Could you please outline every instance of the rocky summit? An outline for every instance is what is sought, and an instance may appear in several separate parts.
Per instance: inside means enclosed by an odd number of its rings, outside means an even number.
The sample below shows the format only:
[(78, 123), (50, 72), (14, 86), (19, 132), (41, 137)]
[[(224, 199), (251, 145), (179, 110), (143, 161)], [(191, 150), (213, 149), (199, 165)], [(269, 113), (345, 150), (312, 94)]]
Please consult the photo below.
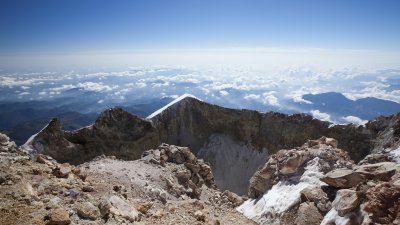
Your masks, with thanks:
[(352, 159), (358, 162), (371, 152), (378, 152), (383, 150), (399, 141), (400, 129), (400, 114), (387, 117), (381, 117), (369, 122), (364, 126), (346, 125), (335, 125), (315, 119), (308, 115), (302, 114), (287, 115), (271, 112), (265, 113), (249, 110), (230, 109), (206, 103), (191, 96), (185, 96), (154, 113), (146, 119), (142, 119), (119, 108), (110, 109), (103, 112), (93, 125), (74, 131), (62, 131), (59, 119), (54, 119), (40, 132), (32, 137), (22, 146), (23, 150), (29, 153), (39, 153), (48, 155), (61, 162), (67, 162), (75, 165), (83, 163), (103, 154), (109, 156), (114, 156), (120, 159), (129, 160), (139, 159), (144, 151), (158, 146), (163, 143), (189, 147), (194, 154), (210, 164), (218, 187), (222, 189), (231, 190), (238, 194), (246, 194), (250, 179), (256, 170), (266, 162), (268, 156), (283, 148), (293, 148), (301, 145), (308, 140), (325, 136), (334, 138), (339, 141), (337, 146), (349, 154)]
[(93, 125), (73, 131), (62, 131), (59, 119), (54, 119), (38, 133), (34, 135), (23, 145), (19, 147), (5, 135), (0, 134), (0, 224), (299, 224), (400, 224), (400, 114), (376, 118), (363, 126), (347, 125), (335, 125), (314, 119), (310, 116), (301, 114), (287, 115), (272, 112), (264, 113), (248, 110), (229, 109), (206, 103), (191, 96), (184, 96), (162, 108), (144, 120), (119, 108), (110, 109), (103, 112)]

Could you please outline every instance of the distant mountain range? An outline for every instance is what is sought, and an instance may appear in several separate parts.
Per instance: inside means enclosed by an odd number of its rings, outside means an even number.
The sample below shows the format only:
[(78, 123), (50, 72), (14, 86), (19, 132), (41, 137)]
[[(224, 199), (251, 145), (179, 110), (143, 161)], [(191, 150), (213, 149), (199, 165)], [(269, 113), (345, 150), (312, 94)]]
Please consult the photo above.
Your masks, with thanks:
[(340, 93), (332, 92), (327, 93), (315, 94), (309, 94), (303, 95), (303, 99), (312, 103), (313, 104), (305, 104), (307, 103), (298, 104), (300, 108), (306, 111), (314, 110), (318, 110), (322, 112), (330, 114), (332, 117), (337, 118), (348, 116), (355, 116), (361, 119), (365, 120), (369, 120), (375, 117), (383, 115), (389, 115), (400, 111), (400, 104), (392, 101), (384, 100), (376, 98), (370, 97), (353, 100), (349, 99)]

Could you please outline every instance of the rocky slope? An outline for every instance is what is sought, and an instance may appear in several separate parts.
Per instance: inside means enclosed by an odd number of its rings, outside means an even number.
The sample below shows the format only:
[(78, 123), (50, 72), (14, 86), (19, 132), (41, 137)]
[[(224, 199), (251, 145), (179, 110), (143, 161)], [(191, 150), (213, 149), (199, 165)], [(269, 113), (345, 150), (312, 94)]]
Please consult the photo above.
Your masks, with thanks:
[(31, 157), (22, 152), (4, 135), (0, 134), (0, 224), (14, 224), (19, 225), (30, 224), (51, 224), (55, 225), (72, 224), (215, 224), (256, 224), (233, 209), (243, 202), (242, 198), (231, 192), (221, 192), (215, 189), (214, 180), (210, 166), (195, 157), (188, 148), (164, 144), (154, 149), (145, 152), (142, 159), (131, 161), (122, 161), (115, 158), (102, 156), (78, 166), (74, 166), (67, 163), (61, 164), (50, 157), (41, 154)]
[[(243, 202), (243, 198), (229, 191), (220, 192), (216, 187), (210, 165), (196, 158), (189, 148), (163, 144), (156, 148), (144, 152), (141, 159), (133, 161), (122, 161), (112, 157), (101, 156), (78, 166), (73, 166), (67, 163), (60, 164), (50, 157), (41, 154), (31, 157), (22, 152), (7, 136), (0, 134), (0, 224), (127, 224), (131, 223), (138, 224), (254, 224), (326, 224), (400, 224), (400, 146), (396, 145), (378, 153), (370, 154), (357, 164), (352, 161), (347, 152), (337, 148), (338, 143), (335, 139), (323, 137), (317, 140), (310, 140), (300, 147), (287, 150), (281, 150), (269, 157), (267, 163), (256, 172), (251, 179), (248, 194), (251, 198)], [(243, 215), (255, 221), (247, 220)]]
[[(264, 113), (248, 110), (229, 109), (209, 104), (192, 97), (185, 97), (164, 109), (157, 112), (148, 119), (142, 119), (117, 108), (104, 111), (93, 125), (73, 132), (62, 131), (56, 119), (40, 132), (29, 140), (22, 148), (26, 151), (33, 153), (37, 152), (49, 155), (61, 162), (68, 162), (72, 164), (77, 164), (85, 162), (101, 154), (113, 155), (118, 158), (127, 160), (138, 159), (145, 150), (157, 147), (160, 143), (165, 143), (190, 147), (194, 154), (210, 163), (215, 177), (217, 186), (223, 189), (232, 190), (240, 194), (246, 193), (250, 178), (257, 168), (265, 163), (268, 155), (275, 153), (280, 149), (298, 146), (310, 139), (315, 139), (323, 135), (339, 140), (339, 147), (347, 152), (353, 160), (358, 161), (362, 159), (371, 152), (376, 152), (383, 149), (389, 145), (399, 141), (400, 131), (400, 114), (389, 117), (382, 117), (370, 122), (365, 126), (341, 125), (333, 126), (327, 122), (322, 122), (304, 114), (286, 115), (278, 113)], [(219, 163), (221, 160), (228, 163)]]
[(266, 164), (257, 171), (251, 179), (248, 195), (252, 198), (241, 205), (237, 210), (260, 224), (288, 224), (307, 225), (316, 224), (329, 225), (333, 224), (340, 225), (363, 224), (400, 224), (400, 146), (396, 145), (377, 154), (369, 155), (357, 165), (352, 161), (347, 153), (337, 147), (337, 140), (330, 138), (323, 137), (317, 140), (312, 140), (297, 148), (286, 150), (281, 150), (270, 156)]

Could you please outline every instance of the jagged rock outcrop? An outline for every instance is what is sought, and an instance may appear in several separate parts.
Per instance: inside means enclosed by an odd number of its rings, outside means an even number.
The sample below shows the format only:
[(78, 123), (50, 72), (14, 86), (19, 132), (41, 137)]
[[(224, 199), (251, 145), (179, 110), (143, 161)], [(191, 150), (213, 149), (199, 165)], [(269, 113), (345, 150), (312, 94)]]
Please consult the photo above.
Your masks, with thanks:
[(146, 121), (119, 108), (115, 108), (103, 112), (92, 126), (86, 127), (79, 130), (70, 132), (61, 130), (61, 126), (58, 119), (54, 119), (40, 132), (29, 140), (22, 148), (28, 152), (47, 154), (61, 162), (68, 162), (74, 164), (83, 163), (90, 160), (99, 155), (111, 155), (128, 160), (140, 158), (140, 156), (144, 150), (157, 146), (159, 140), (155, 129), (149, 121)]

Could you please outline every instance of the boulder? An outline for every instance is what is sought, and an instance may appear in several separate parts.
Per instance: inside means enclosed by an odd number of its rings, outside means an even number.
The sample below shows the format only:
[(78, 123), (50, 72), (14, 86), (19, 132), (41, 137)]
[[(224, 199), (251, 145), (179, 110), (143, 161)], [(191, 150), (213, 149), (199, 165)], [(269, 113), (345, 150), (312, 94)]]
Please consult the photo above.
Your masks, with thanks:
[(297, 172), (298, 168), (309, 158), (303, 154), (299, 150), (298, 152), (292, 151), (290, 152), (288, 152), (288, 156), (283, 159), (283, 160), (279, 162), (279, 172), (284, 175), (288, 175)]
[(332, 146), (333, 148), (337, 148), (338, 146), (338, 141), (336, 139), (332, 138), (325, 138), (325, 141), (326, 145)]
[(47, 224), (50, 225), (66, 225), (71, 223), (70, 216), (69, 218), (69, 213), (64, 209), (59, 208), (52, 211), (49, 216), (48, 215), (49, 220)]
[(227, 190), (226, 189), (223, 193), (223, 195), (227, 197), (230, 202), (232, 203), (234, 207), (236, 207), (240, 205), (244, 202), (243, 198), (232, 192)]
[(115, 216), (120, 216), (132, 222), (138, 219), (139, 215), (139, 212), (133, 207), (124, 200), (117, 196), (113, 195), (101, 203), (99, 207), (100, 208), (100, 212), (103, 217), (107, 216), (110, 214), (117, 215)]
[(333, 208), (337, 211), (340, 216), (343, 216), (348, 213), (353, 211), (358, 207), (360, 203), (360, 199), (358, 196), (356, 191), (348, 189), (342, 189), (337, 192), (335, 200), (332, 203)]
[(194, 216), (198, 221), (205, 222), (206, 218), (203, 212), (199, 210), (197, 210), (194, 214)]
[(397, 164), (393, 162), (382, 162), (378, 163), (372, 164), (367, 164), (358, 166), (355, 170), (358, 173), (364, 176), (368, 179), (378, 180), (383, 181), (389, 181), (391, 178), (395, 173), (397, 168)]
[(337, 170), (333, 170), (328, 173), (323, 177), (320, 180), (328, 184), (328, 185), (340, 188), (349, 188), (357, 186), (357, 185), (365, 180), (363, 176), (361, 174), (349, 169), (335, 169)]
[(323, 217), (314, 204), (309, 202), (305, 202), (301, 203), (297, 212), (297, 216), (295, 222), (296, 225), (319, 225), (321, 222), (323, 218)]
[(368, 224), (395, 224), (394, 221), (399, 217), (400, 213), (400, 189), (395, 187), (391, 184), (387, 182), (382, 182), (371, 188), (365, 193), (364, 203), (362, 209), (365, 215), (363, 224), (367, 224), (367, 222), (371, 222)]
[(400, 179), (395, 180), (393, 182), (393, 186), (398, 189), (400, 189)]
[(0, 152), (14, 152), (18, 149), (17, 146), (14, 141), (11, 141), (9, 137), (7, 135), (0, 133)]
[(36, 161), (40, 163), (45, 164), (48, 166), (52, 167), (56, 164), (53, 162), (52, 161), (51, 157), (40, 154), (38, 156), (37, 154)]
[(303, 189), (300, 193), (300, 197), (302, 202), (313, 202), (320, 211), (324, 212), (328, 212), (331, 208), (331, 204), (326, 193), (319, 187), (317, 186), (310, 186)]
[(79, 203), (76, 207), (77, 212), (78, 216), (84, 219), (88, 219), (95, 220), (99, 217), (100, 217), (100, 212), (98, 208), (91, 203), (89, 202), (85, 202), (83, 203)]
[(362, 160), (357, 164), (361, 165), (368, 164), (373, 164), (381, 162), (386, 162), (391, 161), (388, 155), (389, 154), (379, 153), (375, 153), (377, 154), (372, 154), (368, 155)]
[(72, 172), (71, 166), (68, 164), (61, 164), (54, 169), (53, 170), (53, 175), (54, 175), (59, 178), (67, 178)]

